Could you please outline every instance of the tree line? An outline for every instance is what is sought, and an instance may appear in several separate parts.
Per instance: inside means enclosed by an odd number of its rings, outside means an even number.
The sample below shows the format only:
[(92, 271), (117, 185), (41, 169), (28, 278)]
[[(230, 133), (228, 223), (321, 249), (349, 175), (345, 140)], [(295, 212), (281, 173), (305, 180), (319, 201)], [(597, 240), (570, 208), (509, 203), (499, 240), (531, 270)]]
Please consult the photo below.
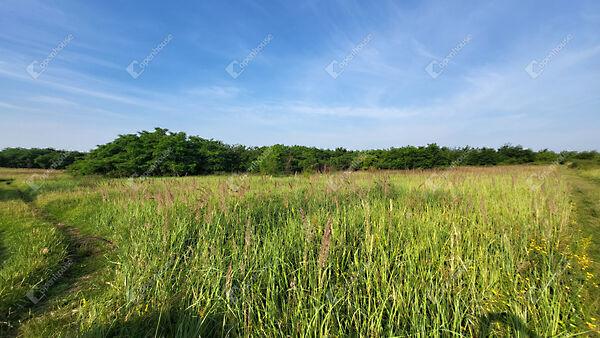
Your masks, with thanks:
[(100, 146), (87, 153), (49, 149), (8, 148), (0, 151), (0, 167), (69, 169), (72, 173), (85, 175), (96, 174), (114, 177), (159, 176), (178, 176), (241, 172), (253, 172), (267, 174), (290, 174), (304, 172), (320, 172), (346, 170), (389, 169), (424, 169), (454, 166), (486, 166), (508, 164), (543, 163), (565, 162), (571, 160), (600, 160), (600, 155), (595, 151), (564, 151), (559, 153), (549, 150), (534, 151), (521, 146), (505, 145), (499, 148), (451, 148), (430, 144), (426, 146), (409, 146), (377, 150), (320, 149), (316, 147), (275, 145), (267, 147), (248, 147), (241, 145), (229, 145), (220, 141), (187, 135), (182, 132), (173, 132), (156, 127), (154, 131), (144, 131), (134, 134), (119, 135), (114, 141)]
[(65, 169), (76, 161), (82, 159), (86, 154), (82, 152), (61, 150), (56, 150), (52, 148), (46, 148), (42, 149), (36, 148), (29, 149), (21, 148), (6, 148), (0, 151), (0, 167), (21, 168), (59, 169)]

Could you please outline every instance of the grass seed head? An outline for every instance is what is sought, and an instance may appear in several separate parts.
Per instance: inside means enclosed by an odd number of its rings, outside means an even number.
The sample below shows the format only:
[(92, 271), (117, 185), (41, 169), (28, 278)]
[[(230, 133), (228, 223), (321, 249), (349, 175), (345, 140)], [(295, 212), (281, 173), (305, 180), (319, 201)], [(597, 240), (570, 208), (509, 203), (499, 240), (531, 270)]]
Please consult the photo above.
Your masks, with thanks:
[(333, 219), (329, 218), (326, 225), (323, 235), (321, 245), (318, 263), (320, 268), (324, 267), (327, 261), (329, 254), (330, 246), (331, 242), (332, 224), (332, 220)]

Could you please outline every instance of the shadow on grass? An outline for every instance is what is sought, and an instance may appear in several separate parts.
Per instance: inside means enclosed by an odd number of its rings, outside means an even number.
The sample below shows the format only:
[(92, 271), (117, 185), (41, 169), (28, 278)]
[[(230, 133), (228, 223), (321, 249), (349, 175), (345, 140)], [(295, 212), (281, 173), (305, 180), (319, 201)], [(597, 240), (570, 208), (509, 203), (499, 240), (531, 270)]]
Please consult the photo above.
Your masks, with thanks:
[[(0, 337), (12, 337), (18, 335), (18, 328), (21, 320), (26, 319), (27, 315), (41, 306), (43, 302), (35, 303), (27, 296), (31, 290), (25, 290), (23, 294), (17, 294), (9, 295), (9, 298), (2, 299), (0, 303)], [(25, 280), (15, 279), (7, 281), (10, 284), (25, 283), (29, 285), (32, 285), (39, 282), (39, 276), (43, 276), (47, 274), (48, 267), (41, 267), (28, 274), (25, 278)], [(41, 298), (38, 300), (46, 300)]]
[(7, 253), (6, 248), (4, 244), (4, 231), (2, 230), (0, 230), (0, 267), (1, 269), (4, 264), (4, 263), (7, 258)]
[[(215, 315), (203, 320), (196, 314), (190, 311), (169, 309), (161, 312), (155, 312), (125, 320), (117, 320), (109, 325), (96, 326), (82, 335), (82, 337), (154, 337), (208, 337), (237, 336), (241, 333), (236, 331), (235, 326), (227, 324), (226, 318), (223, 314)], [(480, 329), (478, 337), (490, 337), (493, 323), (499, 323), (511, 329), (513, 333), (518, 333), (522, 336), (536, 338), (541, 337), (528, 327), (521, 319), (514, 315), (506, 313), (490, 313), (480, 318)]]
[[(10, 185), (15, 179), (8, 179), (0, 178), (0, 202), (6, 201), (17, 200), (21, 200), (26, 203), (32, 202), (35, 198), (35, 193), (32, 191), (24, 191), (17, 189), (10, 188), (5, 190), (2, 185)], [(0, 267), (2, 267), (4, 263), (7, 258), (7, 252), (3, 242), (4, 238), (4, 231), (0, 229)]]
[(17, 200), (21, 200), (26, 203), (29, 203), (34, 201), (36, 197), (36, 192), (31, 189), (19, 190), (21, 189), (12, 188), (6, 189), (2, 187), (2, 183), (0, 183), (0, 202), (4, 201)]
[(480, 318), (480, 326), (479, 337), (489, 337), (492, 325), (497, 322), (509, 327), (513, 329), (514, 331), (532, 338), (541, 338), (534, 331), (527, 327), (527, 326), (520, 318), (515, 315), (504, 312), (499, 313), (490, 313)]
[[(0, 189), (0, 202), (4, 200), (14, 200), (19, 199), (28, 204), (37, 218), (41, 221), (55, 226), (63, 236), (67, 250), (67, 256), (55, 266), (43, 266), (27, 275), (26, 285), (38, 284), (36, 288), (29, 291), (12, 299), (3, 299), (0, 303), (0, 337), (7, 337), (18, 336), (19, 325), (25, 321), (47, 311), (53, 306), (53, 300), (62, 301), (71, 296), (74, 289), (81, 286), (81, 281), (87, 276), (91, 275), (103, 267), (103, 263), (97, 259), (100, 254), (110, 249), (107, 243), (96, 238), (80, 236), (76, 228), (64, 225), (53, 215), (35, 205), (35, 201), (37, 194), (35, 190), (29, 189), (22, 190), (14, 189)], [(0, 236), (0, 264), (4, 260), (3, 256), (4, 252)], [(48, 276), (41, 281), (40, 276)], [(43, 289), (40, 294), (40, 285)], [(50, 268), (51, 274), (47, 273)]]
[(141, 316), (128, 319), (117, 320), (109, 325), (104, 325), (96, 326), (80, 336), (89, 338), (96, 337), (211, 337), (234, 336), (238, 335), (233, 327), (226, 325), (224, 314), (211, 316), (208, 318), (200, 318), (195, 312), (171, 308), (160, 312), (154, 312)]
[(7, 253), (6, 248), (3, 243), (4, 233), (1, 229), (0, 231), (0, 267), (1, 269), (4, 264), (4, 263), (7, 258)]
[(14, 200), (18, 200), (22, 199), (21, 191), (16, 189), (4, 189), (0, 183), (0, 202)]
[[(88, 248), (75, 245), (68, 243), (70, 255), (53, 267), (41, 267), (27, 275), (26, 285), (38, 285), (13, 299), (0, 301), (0, 337), (15, 337), (19, 335), (19, 327), (21, 323), (48, 311), (54, 307), (56, 302), (64, 302), (73, 296), (75, 288), (81, 287), (81, 282), (87, 276), (91, 275), (100, 269), (103, 265), (94, 263), (97, 258), (97, 254), (90, 252)], [(47, 276), (41, 280), (40, 276)]]

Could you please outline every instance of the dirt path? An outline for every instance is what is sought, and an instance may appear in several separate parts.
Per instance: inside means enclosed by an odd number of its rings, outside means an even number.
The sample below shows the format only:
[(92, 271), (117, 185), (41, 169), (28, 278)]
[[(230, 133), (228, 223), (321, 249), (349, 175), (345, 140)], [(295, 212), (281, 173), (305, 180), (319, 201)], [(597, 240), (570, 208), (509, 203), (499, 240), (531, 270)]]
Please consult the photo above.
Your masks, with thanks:
[(595, 324), (596, 329), (600, 328), (600, 221), (600, 180), (583, 177), (570, 170), (564, 173), (567, 177), (572, 190), (572, 197), (576, 207), (576, 211), (577, 223), (583, 237), (591, 240), (587, 249), (587, 253), (591, 259), (591, 262), (588, 270), (593, 276), (584, 293), (585, 301), (588, 305), (589, 312), (587, 318), (596, 318)]
[(20, 324), (28, 320), (41, 316), (52, 310), (54, 300), (63, 301), (82, 289), (82, 285), (96, 272), (98, 265), (96, 261), (98, 256), (115, 247), (113, 243), (101, 237), (83, 235), (76, 226), (67, 225), (45, 210), (36, 203), (36, 195), (25, 191), (15, 189), (15, 196), (25, 202), (38, 221), (50, 224), (60, 231), (67, 248), (67, 255), (51, 275), (48, 287), (41, 292), (38, 290), (24, 297), (16, 312), (11, 316), (16, 325), (2, 334), (9, 336), (18, 336)]

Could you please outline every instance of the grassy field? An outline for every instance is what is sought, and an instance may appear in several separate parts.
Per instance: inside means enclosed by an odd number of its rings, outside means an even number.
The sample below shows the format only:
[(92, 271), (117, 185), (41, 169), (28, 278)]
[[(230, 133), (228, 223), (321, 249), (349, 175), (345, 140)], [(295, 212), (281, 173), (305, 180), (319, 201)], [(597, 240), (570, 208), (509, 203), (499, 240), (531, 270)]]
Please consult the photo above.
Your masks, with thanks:
[(0, 335), (35, 337), (174, 336), (455, 336), (492, 335), (544, 337), (598, 334), (598, 283), (600, 172), (596, 169), (577, 170), (550, 166), (516, 166), (483, 168), (456, 168), (443, 171), (361, 172), (282, 177), (236, 175), (180, 178), (125, 179), (75, 178), (63, 173), (0, 169)]

